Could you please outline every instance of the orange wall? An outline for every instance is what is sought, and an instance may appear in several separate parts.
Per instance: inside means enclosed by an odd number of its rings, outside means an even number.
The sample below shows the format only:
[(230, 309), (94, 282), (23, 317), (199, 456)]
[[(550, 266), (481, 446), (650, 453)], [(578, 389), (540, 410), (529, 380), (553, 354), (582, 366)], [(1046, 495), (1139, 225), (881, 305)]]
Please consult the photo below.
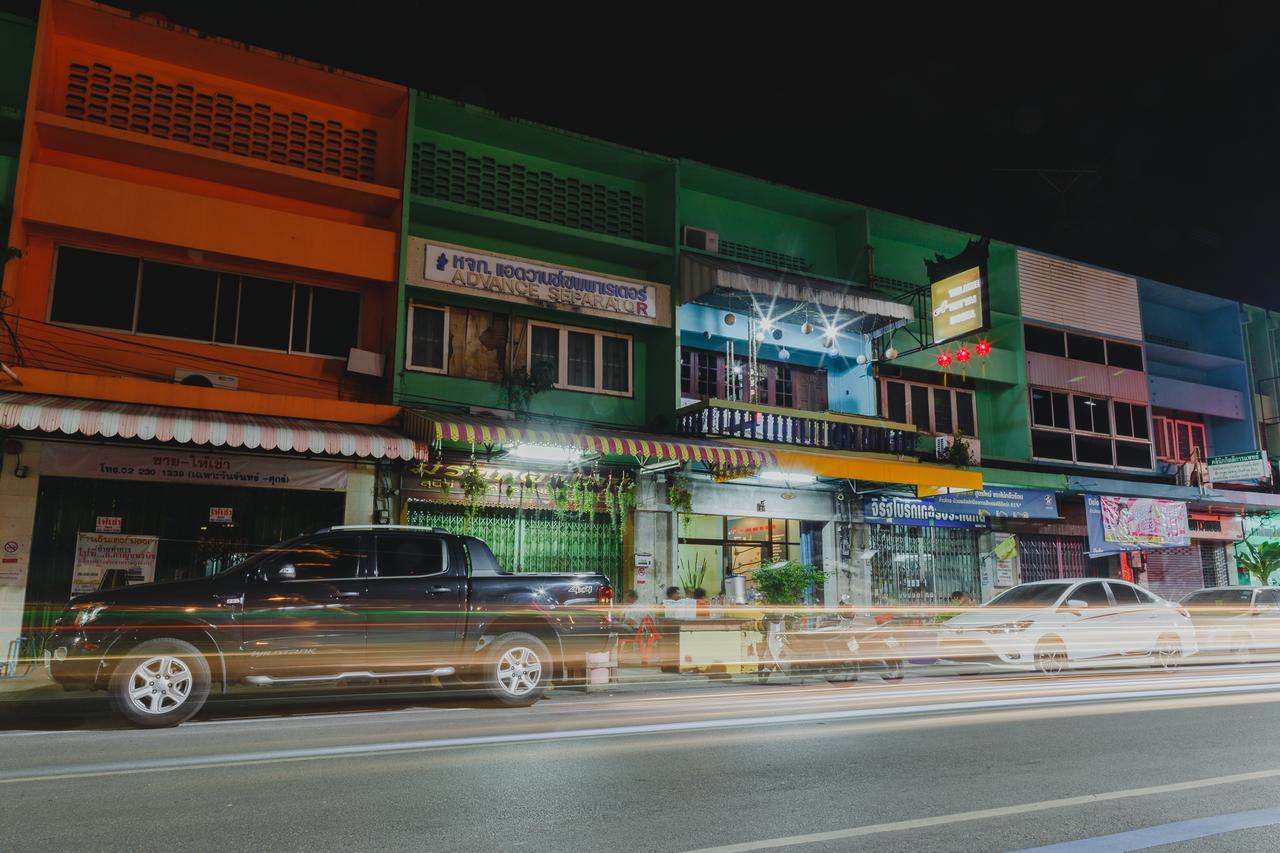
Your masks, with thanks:
[[(343, 360), (47, 324), (54, 250), (60, 243), (209, 268), (361, 292), (360, 348), (386, 353), (393, 349), (407, 90), (144, 21), (75, 0), (49, 0), (42, 5), (10, 240), (24, 255), (5, 265), (4, 291), (12, 298), (10, 322), (20, 337), (21, 353), (0, 340), (0, 358), (28, 367), (119, 377), (115, 384), (94, 385), (134, 399), (158, 393), (152, 380), (169, 383), (178, 366), (238, 376), (242, 391), (198, 396), (184, 405), (234, 407), (233, 400), (263, 395), (342, 400), (379, 401), (389, 396), (388, 381), (347, 376)], [(238, 155), (131, 129), (94, 124), (65, 114), (69, 62), (104, 62), (120, 73), (142, 73), (195, 86), (198, 91), (230, 94), (239, 102), (268, 102), (274, 110), (300, 110), (312, 118), (377, 130), (377, 169), (370, 183)]]

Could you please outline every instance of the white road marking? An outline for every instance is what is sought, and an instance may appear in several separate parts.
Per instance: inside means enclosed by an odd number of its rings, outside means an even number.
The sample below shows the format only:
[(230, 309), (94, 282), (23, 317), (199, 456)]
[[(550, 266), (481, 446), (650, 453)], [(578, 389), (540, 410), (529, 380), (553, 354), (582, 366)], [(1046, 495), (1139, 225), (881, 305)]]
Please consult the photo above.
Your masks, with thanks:
[(1019, 853), (1121, 853), (1188, 841), (1248, 829), (1280, 824), (1280, 807), (1256, 810), (1169, 823), (1126, 832), (1031, 848)]
[[(983, 820), (1117, 800), (1137, 798), (1275, 778), (1280, 776), (1280, 768), (1168, 784), (1135, 788), (1049, 800), (879, 824), (868, 825), (839, 830), (775, 838), (692, 850), (687, 853), (743, 853), (842, 840), (879, 834)], [(1070, 847), (1074, 853), (1099, 853), (1103, 851), (1141, 849), (1132, 847)], [(1038, 850), (1059, 850), (1058, 845)]]
[(1037, 697), (915, 705), (792, 714), (738, 717), (550, 731), (460, 737), (206, 755), (106, 763), (0, 773), (0, 785), (221, 767), (373, 756), (454, 748), (541, 742), (780, 725), (957, 712), (967, 712), (1068, 704), (1095, 703), (1102, 704), (1124, 700), (1248, 693), (1276, 692), (1276, 685), (1248, 687), (1223, 687), (1113, 693), (1100, 697), (1092, 695)]

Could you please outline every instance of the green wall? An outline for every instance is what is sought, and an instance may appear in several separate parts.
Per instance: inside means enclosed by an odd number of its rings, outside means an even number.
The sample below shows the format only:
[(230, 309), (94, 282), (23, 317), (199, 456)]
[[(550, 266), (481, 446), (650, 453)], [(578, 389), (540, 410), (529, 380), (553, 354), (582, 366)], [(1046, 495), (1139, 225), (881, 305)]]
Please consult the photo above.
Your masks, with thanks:
[[(991, 242), (988, 268), (991, 328), (984, 336), (993, 346), (984, 375), (975, 358), (967, 374), (975, 380), (980, 444), (983, 458), (1016, 461), (1030, 461), (1029, 420), (1016, 251), (1012, 245)], [(976, 236), (880, 211), (868, 212), (874, 266), (877, 277), (889, 278), (921, 286), (927, 284), (925, 260), (933, 260), (936, 255), (955, 256)], [(933, 372), (941, 382), (942, 376), (936, 362), (939, 349), (935, 347), (898, 358), (899, 365)], [(902, 329), (891, 340), (900, 351), (914, 348), (916, 342)], [(926, 316), (932, 305), (925, 294)]]
[[(670, 328), (660, 328), (502, 301), (468, 297), (406, 286), (404, 263), (410, 236), (674, 286), (676, 282), (675, 161), (529, 123), (500, 117), (480, 109), (417, 93), (411, 98), (393, 395), (399, 404), (429, 406), (472, 405), (505, 409), (508, 401), (499, 383), (407, 371), (405, 367), (405, 305), (413, 298), (632, 335), (633, 345), (632, 398), (553, 389), (533, 397), (530, 413), (604, 425), (672, 431), (678, 396), (678, 347), (674, 324), (674, 293)], [(623, 205), (611, 203), (608, 218), (587, 219), (592, 192), (595, 198), (623, 199)], [(517, 171), (530, 191), (520, 194), (508, 180)]]

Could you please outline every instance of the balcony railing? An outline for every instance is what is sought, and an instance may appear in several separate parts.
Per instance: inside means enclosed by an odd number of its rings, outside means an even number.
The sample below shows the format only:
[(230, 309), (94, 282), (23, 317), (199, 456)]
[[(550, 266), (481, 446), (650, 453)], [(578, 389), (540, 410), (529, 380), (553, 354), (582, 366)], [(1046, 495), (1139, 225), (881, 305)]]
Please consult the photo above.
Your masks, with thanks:
[(678, 413), (678, 430), (683, 435), (746, 439), (826, 450), (884, 453), (902, 456), (917, 456), (915, 426), (871, 417), (803, 411), (735, 401), (708, 400), (681, 409)]

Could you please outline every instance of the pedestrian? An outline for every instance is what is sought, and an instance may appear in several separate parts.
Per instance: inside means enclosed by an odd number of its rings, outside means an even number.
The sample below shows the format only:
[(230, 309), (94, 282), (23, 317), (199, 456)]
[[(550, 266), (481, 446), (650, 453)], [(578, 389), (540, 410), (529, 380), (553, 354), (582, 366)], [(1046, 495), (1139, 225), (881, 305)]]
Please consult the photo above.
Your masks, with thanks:
[(664, 617), (670, 619), (679, 618), (679, 603), (681, 600), (681, 587), (673, 585), (666, 588), (663, 604), (663, 613)]
[(619, 612), (619, 619), (622, 625), (634, 631), (638, 628), (641, 622), (649, 613), (649, 608), (639, 603), (637, 590), (631, 589), (624, 594), (624, 605)]
[(705, 615), (710, 617), (710, 604), (705, 589), (698, 588), (694, 591), (693, 596), (695, 607), (695, 618)]

